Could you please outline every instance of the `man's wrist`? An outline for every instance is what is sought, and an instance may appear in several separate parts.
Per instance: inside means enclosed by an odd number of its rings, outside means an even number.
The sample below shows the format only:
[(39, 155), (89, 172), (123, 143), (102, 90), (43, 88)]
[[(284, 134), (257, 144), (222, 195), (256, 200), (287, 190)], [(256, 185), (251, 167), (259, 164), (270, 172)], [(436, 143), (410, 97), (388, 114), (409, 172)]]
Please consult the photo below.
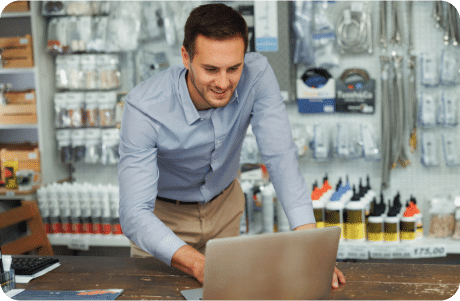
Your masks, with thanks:
[(294, 227), (294, 231), (301, 230), (313, 229), (317, 228), (316, 223), (309, 223), (311, 224), (306, 224), (299, 226), (295, 228)]

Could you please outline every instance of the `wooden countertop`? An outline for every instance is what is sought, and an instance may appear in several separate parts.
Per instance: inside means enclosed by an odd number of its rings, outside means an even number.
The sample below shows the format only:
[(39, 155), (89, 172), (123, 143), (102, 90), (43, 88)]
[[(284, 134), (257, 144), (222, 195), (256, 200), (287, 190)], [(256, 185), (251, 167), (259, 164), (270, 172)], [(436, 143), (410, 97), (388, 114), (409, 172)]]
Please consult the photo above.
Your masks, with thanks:
[[(183, 299), (180, 290), (202, 287), (199, 283), (192, 277), (166, 265), (153, 258), (144, 259), (120, 257), (54, 256), (60, 260), (61, 266), (54, 270), (25, 284), (17, 284), (17, 288), (40, 290), (82, 290), (115, 288), (124, 289), (123, 293), (117, 298), (120, 300), (128, 300)], [(388, 300), (403, 299), (418, 300), (416, 299), (444, 300), (450, 298), (459, 289), (460, 279), (460, 267), (456, 265), (406, 264), (371, 263), (337, 263), (338, 268), (346, 275), (347, 283), (339, 288), (331, 291), (330, 299), (347, 300), (365, 299), (370, 300), (384, 299)]]

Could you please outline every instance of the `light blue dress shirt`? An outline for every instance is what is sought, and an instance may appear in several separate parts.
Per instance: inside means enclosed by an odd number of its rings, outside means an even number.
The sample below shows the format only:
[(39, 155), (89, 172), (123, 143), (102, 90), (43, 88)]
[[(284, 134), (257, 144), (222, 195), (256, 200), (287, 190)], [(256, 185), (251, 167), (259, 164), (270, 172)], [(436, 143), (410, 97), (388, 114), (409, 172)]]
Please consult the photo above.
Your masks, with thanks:
[(251, 123), (263, 160), (267, 167), (272, 182), (292, 228), (305, 224), (315, 222), (310, 194), (299, 167), (297, 148), (292, 139), (290, 124), (275, 75), (266, 58), (257, 53), (247, 53), (240, 80), (228, 106), (198, 112), (191, 99), (186, 84), (186, 69), (182, 66), (175, 66), (135, 87), (126, 97), (120, 134), (120, 161), (118, 166), (120, 194), (119, 216), (124, 234), (141, 248), (170, 266), (173, 254), (186, 243), (179, 238), (153, 214), (157, 195), (174, 200), (207, 202), (228, 186), (237, 175), (242, 144), (247, 128)]

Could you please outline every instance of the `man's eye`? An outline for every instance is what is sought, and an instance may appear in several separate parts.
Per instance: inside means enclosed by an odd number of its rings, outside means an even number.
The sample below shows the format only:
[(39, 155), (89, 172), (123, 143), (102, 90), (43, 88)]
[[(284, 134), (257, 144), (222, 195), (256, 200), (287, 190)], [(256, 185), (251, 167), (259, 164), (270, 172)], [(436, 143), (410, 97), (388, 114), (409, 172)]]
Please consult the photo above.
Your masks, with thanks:
[(204, 69), (208, 72), (216, 72), (217, 69), (210, 68), (206, 68)]

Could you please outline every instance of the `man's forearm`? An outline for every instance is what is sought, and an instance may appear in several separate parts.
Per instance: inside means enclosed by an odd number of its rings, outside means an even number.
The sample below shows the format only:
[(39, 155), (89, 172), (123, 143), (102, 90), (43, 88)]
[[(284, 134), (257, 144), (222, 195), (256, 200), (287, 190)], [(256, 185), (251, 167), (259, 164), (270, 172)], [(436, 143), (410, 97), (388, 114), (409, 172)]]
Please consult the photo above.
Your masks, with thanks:
[(294, 231), (298, 230), (302, 230), (311, 229), (317, 228), (316, 225), (316, 223), (312, 223), (310, 224), (306, 224), (299, 226), (294, 229)]
[(204, 273), (205, 256), (199, 252), (195, 249), (188, 245), (184, 245), (175, 252), (171, 260), (171, 265), (176, 268), (196, 278), (201, 284), (203, 283)]

